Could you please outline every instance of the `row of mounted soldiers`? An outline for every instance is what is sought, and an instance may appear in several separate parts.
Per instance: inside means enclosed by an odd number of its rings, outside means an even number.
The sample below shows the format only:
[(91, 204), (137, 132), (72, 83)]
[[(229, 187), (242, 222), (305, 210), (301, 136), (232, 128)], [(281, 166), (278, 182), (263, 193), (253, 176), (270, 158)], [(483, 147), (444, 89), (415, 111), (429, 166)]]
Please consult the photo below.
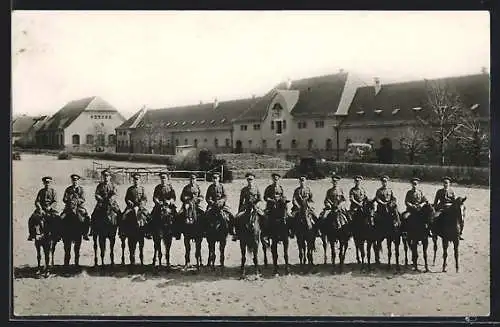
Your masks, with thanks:
[[(155, 216), (162, 204), (175, 208), (176, 193), (170, 182), (170, 175), (167, 171), (159, 174), (161, 182), (154, 188), (153, 199), (155, 205), (150, 216), (145, 207), (147, 200), (145, 189), (140, 183), (140, 174), (132, 174), (133, 185), (128, 188), (125, 195), (126, 209), (122, 214), (116, 199), (117, 191), (111, 180), (111, 173), (105, 169), (102, 173), (103, 180), (97, 186), (95, 192), (96, 205), (93, 214), (89, 216), (84, 206), (86, 201), (83, 187), (79, 184), (80, 176), (74, 173), (70, 176), (72, 184), (65, 189), (63, 200), (65, 206), (60, 216), (56, 209), (57, 197), (55, 190), (51, 187), (52, 177), (48, 176), (42, 178), (44, 186), (37, 194), (35, 202), (36, 209), (29, 219), (29, 241), (35, 238), (34, 224), (36, 219), (47, 218), (47, 220), (62, 219), (72, 210), (80, 215), (85, 223), (81, 234), (86, 241), (92, 233), (97, 212), (107, 204), (120, 216), (125, 216), (132, 210), (142, 213), (144, 217)], [(264, 212), (256, 206), (262, 199), (261, 193), (254, 183), (255, 175), (248, 173), (246, 177), (248, 185), (242, 188), (237, 215), (233, 215), (226, 203), (227, 195), (224, 185), (220, 181), (220, 175), (216, 172), (204, 198), (208, 205), (207, 210), (216, 205), (221, 210), (223, 219), (227, 221), (230, 233), (236, 242), (238, 219), (249, 210), (255, 209), (259, 215), (265, 215), (276, 201), (286, 199), (283, 188), (280, 184), (280, 174), (272, 173), (272, 184), (265, 188), (263, 199), (267, 204)], [(299, 176), (299, 185), (293, 193), (291, 214), (288, 218), (292, 225), (297, 213), (304, 207), (312, 213), (313, 224), (321, 224), (332, 211), (352, 212), (360, 208), (368, 196), (362, 184), (363, 176), (354, 176), (354, 185), (350, 190), (347, 198), (343, 189), (338, 186), (339, 176), (333, 173), (331, 177), (332, 187), (327, 190), (324, 202), (325, 206), (319, 216), (314, 215), (313, 196), (305, 176)], [(199, 218), (204, 213), (200, 205), (203, 199), (196, 175), (192, 174), (187, 185), (183, 187), (180, 198), (183, 204), (179, 213), (187, 210), (189, 203), (194, 203)], [(403, 222), (411, 213), (418, 212), (428, 201), (418, 186), (420, 179), (411, 178), (411, 189), (407, 191), (404, 202), (407, 210), (401, 215)], [(397, 210), (396, 196), (388, 183), (389, 177), (385, 175), (380, 177), (381, 187), (377, 189), (375, 196), (378, 210)], [(437, 191), (434, 199), (435, 219), (439, 217), (442, 211), (453, 203), (456, 195), (450, 186), (452, 178), (446, 177), (442, 179), (443, 187)], [(463, 229), (463, 216), (460, 222), (460, 236)], [(146, 238), (151, 238), (151, 232), (145, 229)], [(176, 239), (180, 239), (181, 231), (177, 228)], [(294, 236), (291, 228), (290, 237)], [(347, 207), (347, 200), (351, 202)]]

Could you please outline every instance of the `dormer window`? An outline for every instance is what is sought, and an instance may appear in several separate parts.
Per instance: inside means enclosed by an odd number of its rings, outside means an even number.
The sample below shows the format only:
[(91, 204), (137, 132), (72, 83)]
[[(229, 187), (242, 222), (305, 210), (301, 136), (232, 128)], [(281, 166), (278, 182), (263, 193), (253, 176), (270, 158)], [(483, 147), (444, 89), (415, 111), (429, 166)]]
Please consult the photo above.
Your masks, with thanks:
[(216, 123), (215, 122), (215, 120), (213, 119), (209, 122), (212, 124)]
[(192, 121), (191, 124), (191, 125), (195, 125), (196, 121)]
[(173, 122), (173, 126), (177, 126), (178, 123), (175, 121)]
[(204, 124), (205, 122), (205, 120), (201, 120), (200, 123), (200, 124)]
[(392, 116), (393, 115), (397, 114), (400, 110), (399, 108), (395, 108), (392, 112)]
[(182, 126), (186, 125), (186, 121), (183, 121), (182, 124)]
[(363, 111), (357, 111), (357, 114), (359, 115), (363, 115), (366, 113)]
[(472, 105), (470, 109), (473, 111), (475, 111), (479, 106), (479, 104), (475, 104), (473, 105)]
[(221, 118), (221, 123), (225, 123), (226, 121), (226, 120), (224, 117), (222, 120)]
[(166, 127), (169, 127), (171, 124), (172, 123), (168, 122), (166, 123)]
[(379, 109), (376, 109), (374, 110), (375, 114), (380, 115), (381, 114), (383, 110)]
[(273, 118), (277, 118), (281, 117), (282, 111), (283, 109), (279, 103), (276, 103), (273, 107), (272, 112), (272, 116)]
[(418, 112), (422, 110), (422, 107), (415, 107), (411, 109), (415, 111)]

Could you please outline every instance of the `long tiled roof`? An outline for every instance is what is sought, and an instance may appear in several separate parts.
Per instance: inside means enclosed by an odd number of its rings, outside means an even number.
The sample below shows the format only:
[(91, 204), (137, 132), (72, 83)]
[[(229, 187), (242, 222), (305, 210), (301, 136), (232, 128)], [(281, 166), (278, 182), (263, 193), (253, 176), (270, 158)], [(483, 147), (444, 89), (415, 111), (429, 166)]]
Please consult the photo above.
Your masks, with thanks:
[(137, 127), (139, 128), (150, 122), (154, 124), (160, 124), (163, 129), (199, 129), (222, 128), (230, 128), (234, 119), (240, 115), (246, 110), (262, 98), (257, 98), (242, 99), (219, 102), (215, 109), (213, 103), (209, 103), (161, 109), (153, 109), (146, 112)]
[(476, 108), (478, 114), (483, 117), (489, 117), (489, 94), (490, 82), (488, 74), (478, 74), (474, 75), (470, 75), (429, 80), (422, 80), (399, 83), (381, 84), (381, 90), (376, 95), (374, 86), (358, 87), (344, 124), (376, 122), (407, 121), (411, 121), (415, 120), (417, 116), (426, 117), (430, 111), (428, 100), (428, 92), (435, 84), (446, 85), (454, 92), (458, 94), (461, 101), (467, 108)]
[(24, 133), (28, 132), (31, 127), (33, 126), (36, 121), (36, 117), (23, 115), (15, 118), (12, 122), (12, 133)]

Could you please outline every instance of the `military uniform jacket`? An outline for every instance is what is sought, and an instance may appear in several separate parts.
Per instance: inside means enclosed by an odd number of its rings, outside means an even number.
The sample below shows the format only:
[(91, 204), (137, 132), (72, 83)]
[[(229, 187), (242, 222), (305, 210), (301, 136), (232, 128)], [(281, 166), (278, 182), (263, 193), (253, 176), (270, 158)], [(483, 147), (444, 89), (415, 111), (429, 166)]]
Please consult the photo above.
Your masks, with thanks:
[(96, 199), (98, 204), (103, 204), (107, 201), (111, 202), (111, 200), (115, 200), (112, 198), (117, 194), (115, 184), (111, 183), (100, 182), (96, 187), (95, 196)]
[(143, 186), (130, 186), (127, 190), (125, 197), (125, 201), (128, 207), (128, 201), (131, 201), (134, 205), (135, 206), (140, 206), (138, 207), (144, 206), (144, 205), (147, 200), (146, 194)]
[(312, 203), (313, 201), (313, 196), (311, 191), (309, 187), (307, 186), (303, 187), (299, 186), (300, 187), (296, 188), (294, 192), (292, 201), (293, 207), (297, 209), (302, 207), (304, 201), (308, 203)]
[(281, 185), (274, 184), (270, 184), (272, 185), (267, 186), (264, 193), (264, 199), (267, 203), (268, 207), (273, 205), (272, 200), (276, 201), (285, 198), (284, 193), (284, 191)]
[(239, 207), (238, 211), (241, 212), (249, 208), (251, 204), (255, 204), (261, 201), (261, 196), (260, 192), (256, 186), (248, 187), (250, 186), (246, 186), (241, 190), (240, 195)]
[(377, 202), (382, 201), (387, 202), (391, 202), (395, 203), (396, 201), (396, 199), (392, 190), (393, 189), (380, 187), (376, 192), (375, 199), (376, 197)]
[(351, 202), (351, 208), (354, 204), (354, 206), (358, 206), (356, 203), (352, 202), (352, 200), (357, 201), (355, 202), (363, 203), (366, 199), (367, 197), (365, 189), (361, 187), (352, 187), (349, 192), (349, 195)]
[(328, 190), (327, 190), (324, 202), (327, 207), (337, 208), (339, 204), (345, 201), (346, 199), (344, 193), (344, 192), (341, 188), (335, 187), (333, 187)]
[(406, 194), (405, 199), (405, 203), (408, 208), (408, 204), (415, 205), (419, 205), (427, 201), (427, 200), (422, 191), (418, 189), (414, 190), (416, 191), (410, 189)]
[(82, 208), (82, 207), (85, 202), (85, 196), (84, 192), (83, 187), (79, 185), (75, 187), (75, 186), (71, 185), (65, 189), (64, 195), (63, 197), (63, 201), (66, 205), (68, 207), (72, 201), (72, 200), (76, 200), (78, 205), (78, 207)]
[(443, 188), (437, 191), (435, 197), (434, 203), (434, 207), (441, 208), (446, 204), (452, 203), (455, 198), (454, 190), (450, 189), (446, 190)]
[(175, 191), (172, 186), (171, 184), (167, 184), (163, 185), (162, 184), (158, 184), (155, 188), (153, 194), (153, 198), (155, 202), (163, 202), (167, 200), (176, 200), (176, 196)]
[(202, 198), (201, 191), (198, 184), (188, 184), (186, 185), (185, 185), (181, 193), (181, 200), (184, 204), (185, 203), (194, 199), (197, 203), (201, 202)]
[(56, 203), (57, 199), (56, 193), (54, 189), (52, 188), (42, 188), (37, 194), (35, 202), (36, 207), (40, 206), (44, 211), (52, 209), (55, 209), (51, 207)]
[(222, 184), (214, 185), (216, 184), (211, 184), (208, 188), (206, 193), (206, 197), (205, 198), (208, 204), (211, 205), (215, 203), (220, 200), (226, 200), (227, 196), (226, 195), (225, 190)]

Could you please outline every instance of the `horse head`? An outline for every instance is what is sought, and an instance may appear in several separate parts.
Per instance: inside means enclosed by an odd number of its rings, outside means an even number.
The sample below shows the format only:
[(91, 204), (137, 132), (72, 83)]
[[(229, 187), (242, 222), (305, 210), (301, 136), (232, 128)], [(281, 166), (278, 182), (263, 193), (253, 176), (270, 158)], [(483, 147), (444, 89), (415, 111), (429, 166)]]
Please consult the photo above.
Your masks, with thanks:
[(426, 222), (429, 218), (434, 217), (435, 214), (435, 210), (433, 206), (427, 201), (428, 202), (425, 202), (420, 211), (420, 213), (426, 220)]
[(184, 223), (188, 225), (192, 225), (196, 223), (197, 221), (197, 214), (196, 207), (193, 202), (188, 202), (184, 204)]
[(458, 197), (454, 200), (452, 205), (449, 209), (449, 213), (453, 215), (453, 217), (460, 217), (465, 218), (466, 211), (466, 207), (464, 204), (467, 199), (466, 195), (465, 197)]
[(363, 214), (366, 220), (365, 223), (370, 226), (373, 227), (375, 226), (375, 218), (377, 210), (377, 203), (375, 199), (369, 200), (368, 199), (364, 201), (363, 206)]
[(174, 210), (172, 206), (167, 204), (162, 204), (161, 203), (159, 212), (160, 214), (160, 218), (163, 224), (170, 225), (174, 224), (173, 223)]

